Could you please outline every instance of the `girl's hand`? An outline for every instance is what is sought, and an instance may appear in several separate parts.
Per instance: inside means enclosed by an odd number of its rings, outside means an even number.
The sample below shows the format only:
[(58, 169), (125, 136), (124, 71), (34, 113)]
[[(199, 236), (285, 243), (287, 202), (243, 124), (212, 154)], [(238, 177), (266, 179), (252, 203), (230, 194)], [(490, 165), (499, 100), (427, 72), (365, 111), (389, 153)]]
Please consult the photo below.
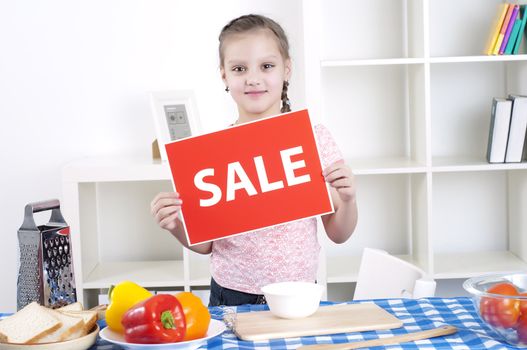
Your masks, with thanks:
[(178, 214), (181, 209), (182, 201), (177, 192), (161, 192), (152, 200), (151, 205), (151, 212), (160, 227), (167, 230), (172, 231), (177, 227), (178, 223)]
[(323, 171), (323, 175), (325, 179), (325, 181), (329, 183), (331, 187), (335, 188), (340, 198), (343, 202), (347, 202), (355, 199), (356, 194), (356, 190), (355, 185), (354, 176), (350, 168), (343, 161), (339, 161), (329, 166)]

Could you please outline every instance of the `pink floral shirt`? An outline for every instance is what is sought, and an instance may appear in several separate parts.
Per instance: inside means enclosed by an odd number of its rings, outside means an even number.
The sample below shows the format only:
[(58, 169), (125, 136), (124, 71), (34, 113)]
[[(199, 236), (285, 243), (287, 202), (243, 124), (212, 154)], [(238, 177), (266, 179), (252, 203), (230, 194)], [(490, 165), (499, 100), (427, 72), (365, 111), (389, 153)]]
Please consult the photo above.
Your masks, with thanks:
[[(211, 273), (215, 281), (223, 287), (253, 294), (262, 294), (260, 288), (270, 283), (285, 281), (315, 281), (317, 272), (320, 247), (317, 238), (317, 225), (316, 218), (309, 218), (215, 241), (212, 245), (211, 264)], [(342, 156), (334, 140), (328, 130), (323, 125), (317, 124), (314, 129), (323, 169), (337, 161), (342, 160)]]

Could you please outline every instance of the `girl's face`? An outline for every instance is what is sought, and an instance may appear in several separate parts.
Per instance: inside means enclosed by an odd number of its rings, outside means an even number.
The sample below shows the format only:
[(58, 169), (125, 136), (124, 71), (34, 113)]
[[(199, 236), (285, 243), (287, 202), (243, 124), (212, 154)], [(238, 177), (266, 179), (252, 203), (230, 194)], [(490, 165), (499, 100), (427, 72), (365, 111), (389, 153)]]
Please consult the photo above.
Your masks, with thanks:
[(280, 114), (281, 95), (284, 81), (289, 80), (291, 73), (291, 61), (282, 57), (279, 49), (277, 40), (272, 32), (267, 29), (260, 29), (252, 31), (233, 35), (226, 38), (224, 44), (224, 64), (221, 68), (222, 79), (229, 90), (238, 107), (240, 122)]

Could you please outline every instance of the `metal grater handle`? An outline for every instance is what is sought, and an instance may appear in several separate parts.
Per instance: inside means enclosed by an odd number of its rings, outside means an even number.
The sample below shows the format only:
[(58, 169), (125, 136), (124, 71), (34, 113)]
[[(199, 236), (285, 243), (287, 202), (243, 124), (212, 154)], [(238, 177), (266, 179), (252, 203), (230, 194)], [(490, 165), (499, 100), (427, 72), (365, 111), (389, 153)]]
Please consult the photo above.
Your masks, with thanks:
[(45, 201), (30, 203), (25, 206), (25, 210), (24, 221), (20, 229), (27, 230), (36, 230), (38, 229), (33, 217), (33, 213), (49, 210), (52, 210), (51, 216), (49, 221), (50, 223), (67, 225), (61, 213), (60, 208), (60, 203), (58, 199), (51, 199)]
[(58, 199), (51, 199), (49, 200), (37, 202), (26, 204), (26, 209), (30, 208), (31, 209), (33, 213), (39, 212), (52, 209), (60, 208), (60, 203)]

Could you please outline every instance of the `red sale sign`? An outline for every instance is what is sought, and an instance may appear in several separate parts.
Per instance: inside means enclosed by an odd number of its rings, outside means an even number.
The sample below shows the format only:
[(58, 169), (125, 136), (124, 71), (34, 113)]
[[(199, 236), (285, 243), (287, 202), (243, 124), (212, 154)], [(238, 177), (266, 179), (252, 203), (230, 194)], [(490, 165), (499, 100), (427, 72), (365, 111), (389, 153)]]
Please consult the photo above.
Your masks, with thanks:
[(288, 222), (332, 212), (333, 208), (328, 188), (324, 180), (313, 129), (307, 110), (301, 110), (236, 126), (220, 131), (179, 140), (165, 145), (175, 188), (182, 198), (182, 216), (189, 244), (193, 245)]

